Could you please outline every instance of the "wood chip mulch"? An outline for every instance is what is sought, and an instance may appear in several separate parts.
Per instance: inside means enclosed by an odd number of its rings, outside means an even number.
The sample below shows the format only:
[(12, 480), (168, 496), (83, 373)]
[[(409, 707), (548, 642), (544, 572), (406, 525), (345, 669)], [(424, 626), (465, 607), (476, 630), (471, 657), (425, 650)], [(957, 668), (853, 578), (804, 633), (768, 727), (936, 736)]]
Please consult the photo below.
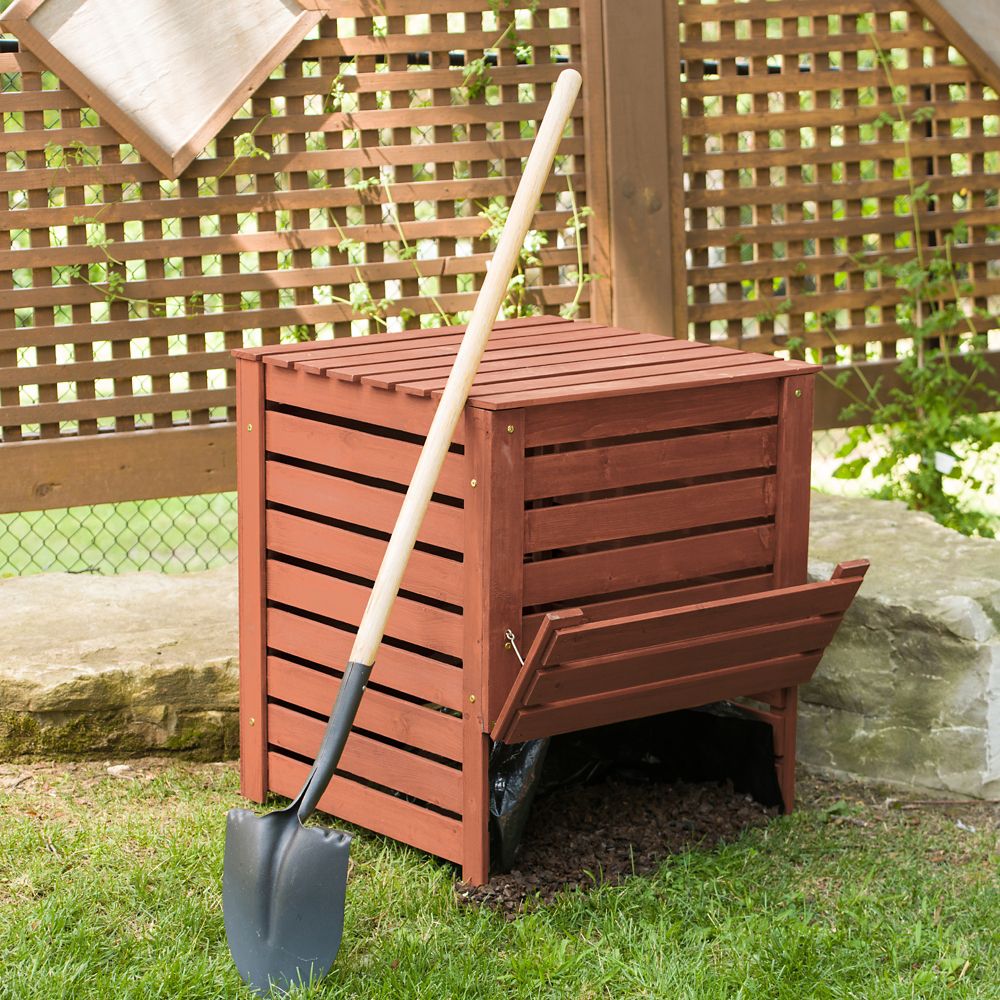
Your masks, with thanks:
[(764, 826), (779, 810), (761, 805), (747, 795), (735, 793), (730, 785), (673, 783), (637, 784), (614, 778), (596, 785), (561, 789), (535, 801), (515, 868), (508, 874), (494, 875), (484, 887), (457, 884), (456, 893), (461, 902), (488, 906), (513, 919), (534, 906), (552, 902), (557, 894), (568, 889), (585, 890), (599, 884), (617, 884), (632, 874), (651, 874), (669, 856), (697, 846), (711, 847), (738, 837), (746, 828)]

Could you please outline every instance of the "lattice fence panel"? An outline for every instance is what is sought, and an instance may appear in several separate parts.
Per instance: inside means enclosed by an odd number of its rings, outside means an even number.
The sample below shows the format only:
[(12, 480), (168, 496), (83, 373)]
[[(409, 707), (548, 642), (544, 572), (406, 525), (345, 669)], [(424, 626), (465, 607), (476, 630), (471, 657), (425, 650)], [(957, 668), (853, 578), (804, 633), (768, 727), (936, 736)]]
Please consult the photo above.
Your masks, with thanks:
[[(434, 325), (470, 309), (491, 249), (482, 207), (511, 195), (552, 84), (564, 65), (580, 65), (579, 1), (388, 0), (384, 3), (327, 0), (328, 15), (176, 181), (167, 181), (28, 53), (0, 54), (0, 193), (0, 438), (3, 442), (230, 420), (234, 415), (232, 347)], [(543, 242), (538, 265), (527, 272), (531, 303), (554, 313), (576, 297), (577, 237), (571, 205), (586, 205), (582, 109), (566, 139), (534, 224)]]
[[(928, 258), (952, 237), (962, 285), (968, 278), (974, 290), (955, 289), (967, 309), (996, 313), (1000, 288), (1000, 101), (908, 0), (743, 0), (736, 2), (686, 0), (680, 10), (683, 130), (690, 320), (694, 337), (765, 352), (806, 344), (828, 362), (894, 357), (902, 334), (898, 311), (903, 292), (880, 264), (912, 260), (918, 238)], [(994, 329), (996, 320), (976, 314), (974, 322), (981, 331)], [(914, 225), (910, 207), (916, 206), (920, 227)]]

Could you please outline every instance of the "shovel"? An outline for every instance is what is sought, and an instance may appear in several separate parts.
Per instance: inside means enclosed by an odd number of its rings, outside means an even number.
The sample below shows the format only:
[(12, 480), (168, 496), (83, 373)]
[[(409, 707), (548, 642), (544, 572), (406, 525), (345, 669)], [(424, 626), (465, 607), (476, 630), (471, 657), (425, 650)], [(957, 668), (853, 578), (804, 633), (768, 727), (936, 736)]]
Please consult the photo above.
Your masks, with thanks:
[(223, 908), (228, 945), (241, 976), (258, 995), (316, 981), (327, 973), (337, 956), (343, 929), (350, 835), (327, 828), (305, 827), (303, 822), (313, 813), (338, 764), (370, 675), (387, 621), (458, 420), (462, 411), (582, 81), (575, 69), (561, 72), (525, 167), (498, 244), (432, 422), (370, 595), (317, 757), (298, 796), (287, 808), (262, 816), (239, 808), (228, 812), (223, 877)]

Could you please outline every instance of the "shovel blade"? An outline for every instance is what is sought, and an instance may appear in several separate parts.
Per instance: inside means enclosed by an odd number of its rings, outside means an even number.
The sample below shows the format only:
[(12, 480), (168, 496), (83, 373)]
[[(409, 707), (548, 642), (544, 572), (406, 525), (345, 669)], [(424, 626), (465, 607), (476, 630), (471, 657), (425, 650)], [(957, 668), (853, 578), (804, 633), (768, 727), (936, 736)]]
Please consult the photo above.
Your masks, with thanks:
[(294, 808), (262, 816), (238, 808), (228, 812), (223, 877), (223, 907), (227, 938), (232, 957), (244, 981), (261, 996), (275, 990), (282, 994), (294, 985), (319, 980), (330, 970), (339, 949), (343, 928), (350, 836), (336, 830), (303, 826)]

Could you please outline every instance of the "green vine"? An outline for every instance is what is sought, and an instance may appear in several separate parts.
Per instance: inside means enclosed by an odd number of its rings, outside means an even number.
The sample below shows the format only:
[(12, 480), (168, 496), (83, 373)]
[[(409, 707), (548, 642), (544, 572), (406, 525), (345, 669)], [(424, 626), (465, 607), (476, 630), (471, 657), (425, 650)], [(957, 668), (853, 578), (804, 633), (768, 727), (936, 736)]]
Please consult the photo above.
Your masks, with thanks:
[[(865, 421), (849, 430), (847, 442), (836, 453), (840, 462), (834, 474), (839, 479), (858, 479), (867, 469), (882, 483), (875, 496), (903, 500), (910, 508), (930, 513), (938, 522), (969, 535), (995, 536), (996, 518), (968, 507), (956, 495), (955, 486), (979, 490), (985, 486), (974, 473), (974, 456), (1000, 442), (1000, 422), (980, 410), (975, 394), (1000, 410), (1000, 394), (984, 383), (991, 367), (985, 355), (986, 337), (978, 332), (976, 318), (987, 315), (980, 309), (965, 310), (961, 303), (973, 294), (973, 288), (954, 259), (954, 244), (965, 240), (965, 226), (956, 227), (933, 252), (926, 246), (920, 209), (932, 199), (928, 183), (918, 184), (913, 172), (910, 140), (912, 126), (932, 120), (933, 108), (921, 108), (908, 115), (905, 100), (894, 81), (890, 60), (872, 38), (893, 99), (894, 113), (885, 112), (875, 125), (900, 130), (907, 169), (908, 199), (913, 255), (902, 262), (880, 259), (873, 268), (901, 291), (896, 320), (913, 345), (895, 368), (902, 386), (885, 388), (883, 377), (871, 382), (856, 364), (834, 377), (826, 376), (852, 400), (842, 413), (844, 419)], [(821, 325), (836, 345), (832, 322), (826, 316)], [(862, 388), (859, 393), (850, 388), (852, 373)]]
[[(503, 12), (510, 12), (510, 18), (498, 37), (488, 48), (498, 50), (506, 40), (511, 44), (519, 61), (527, 62), (531, 55), (530, 46), (524, 43), (516, 31), (516, 10), (510, 10), (515, 5), (528, 11), (533, 15), (537, 12), (540, 0), (487, 0), (489, 8), (493, 14), (498, 26), (503, 25)], [(485, 53), (481, 56), (472, 60), (467, 64), (462, 84), (467, 100), (473, 101), (484, 95), (487, 89), (493, 82), (487, 57)]]
[[(144, 312), (149, 318), (167, 315), (164, 303), (130, 295), (126, 263), (115, 254), (114, 241), (107, 236), (102, 217), (113, 203), (106, 203), (91, 215), (74, 217), (73, 224), (88, 226), (87, 244), (101, 252), (101, 261), (61, 268), (62, 276), (79, 280), (98, 292), (106, 304), (126, 303), (136, 316)], [(346, 186), (358, 193), (362, 203), (376, 204), (376, 188), (384, 191), (383, 216), (396, 232), (396, 240), (387, 242), (385, 247), (397, 260), (410, 262), (421, 294), (429, 298), (439, 323), (452, 326), (459, 317), (445, 309), (438, 296), (425, 285), (435, 278), (422, 270), (418, 250), (406, 237), (392, 190), (380, 174), (346, 182)], [(376, 298), (363, 272), (367, 245), (349, 235), (331, 211), (328, 216), (339, 238), (334, 248), (353, 266), (354, 278), (347, 298), (329, 293), (331, 301), (347, 306), (382, 330), (388, 330), (392, 302), (386, 297)], [(540, 252), (547, 243), (546, 234), (532, 229), (523, 246), (501, 311), (508, 317), (529, 316), (542, 311), (529, 290), (528, 271), (542, 266)], [(573, 298), (559, 310), (567, 319), (578, 315), (586, 285), (600, 276), (586, 272), (582, 240), (591, 208), (578, 206), (576, 195), (567, 177), (571, 216), (566, 232), (573, 242), (576, 257), (575, 268), (567, 272), (575, 287)], [(233, 154), (217, 176), (226, 177), (245, 159), (270, 160), (272, 153), (258, 144), (257, 133), (271, 115), (264, 115), (233, 139)], [(53, 167), (97, 165), (99, 161), (85, 143), (78, 141), (46, 147), (47, 161)], [(355, 59), (342, 62), (322, 103), (326, 114), (345, 112), (349, 90), (345, 79), (358, 70)], [(516, 47), (526, 48), (516, 31), (512, 0), (487, 0), (502, 32), (492, 47), (497, 48), (507, 40)], [(478, 212), (488, 225), (481, 237), (495, 249), (509, 209), (502, 198), (491, 198)], [(471, 97), (478, 96), (491, 83), (485, 59), (472, 62), (462, 82)], [(198, 290), (183, 298), (182, 307), (191, 310), (204, 307), (205, 293)], [(310, 340), (310, 325), (300, 324), (288, 327), (289, 334), (297, 340)], [(406, 324), (417, 317), (413, 309), (405, 307), (394, 313)], [(536, 13), (540, 0), (521, 0), (517, 7)], [(245, 301), (236, 306), (222, 306), (221, 312), (249, 309)], [(385, 96), (380, 94), (376, 106), (386, 106)], [(531, 53), (519, 50), (518, 59), (526, 59)], [(504, 25), (503, 12), (510, 11), (510, 20)], [(372, 21), (375, 34), (385, 29)], [(321, 189), (329, 187), (325, 180), (314, 186)]]

